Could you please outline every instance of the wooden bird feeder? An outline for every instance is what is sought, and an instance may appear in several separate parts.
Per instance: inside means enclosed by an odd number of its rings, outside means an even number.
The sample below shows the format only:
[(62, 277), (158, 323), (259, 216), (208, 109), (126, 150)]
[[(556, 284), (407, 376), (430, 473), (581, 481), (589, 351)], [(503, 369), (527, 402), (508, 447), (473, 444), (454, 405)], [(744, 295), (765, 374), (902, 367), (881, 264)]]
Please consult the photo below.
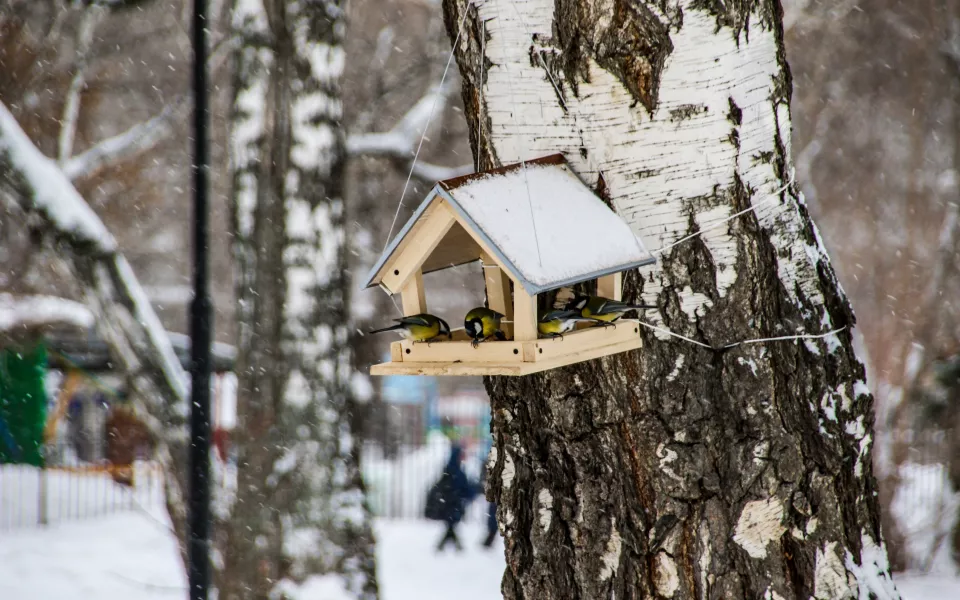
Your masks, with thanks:
[(575, 175), (561, 153), (484, 172), (438, 182), (380, 258), (369, 275), (364, 287), (380, 286), (389, 294), (401, 294), (404, 316), (428, 312), (422, 274), (482, 260), (488, 307), (505, 315), (503, 328), (507, 341), (486, 340), (475, 348), (463, 328), (454, 330), (452, 341), (443, 336), (427, 344), (407, 340), (391, 343), (390, 361), (372, 366), (371, 375), (525, 375), (641, 347), (638, 324), (624, 321), (617, 327), (591, 327), (566, 333), (562, 338), (538, 339), (537, 294), (596, 279), (600, 296), (621, 300), (621, 272), (656, 262), (627, 224)]

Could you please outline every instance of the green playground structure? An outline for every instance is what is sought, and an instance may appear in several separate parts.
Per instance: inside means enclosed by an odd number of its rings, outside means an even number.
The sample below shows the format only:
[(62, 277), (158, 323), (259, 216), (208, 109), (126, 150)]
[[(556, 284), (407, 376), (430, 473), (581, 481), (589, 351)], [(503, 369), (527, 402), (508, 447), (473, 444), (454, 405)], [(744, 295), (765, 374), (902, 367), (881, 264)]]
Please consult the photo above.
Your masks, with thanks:
[(0, 349), (0, 464), (9, 463), (43, 466), (44, 429), (46, 421), (46, 403), (45, 376), (47, 368), (47, 353), (44, 344), (38, 344), (31, 349)]

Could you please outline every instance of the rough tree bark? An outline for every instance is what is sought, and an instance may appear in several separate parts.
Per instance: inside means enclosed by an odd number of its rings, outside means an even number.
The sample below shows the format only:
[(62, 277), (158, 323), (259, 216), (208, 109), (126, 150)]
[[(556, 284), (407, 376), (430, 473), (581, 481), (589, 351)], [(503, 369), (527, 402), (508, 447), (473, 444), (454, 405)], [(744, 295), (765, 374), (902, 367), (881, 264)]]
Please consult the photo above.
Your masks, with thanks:
[(343, 71), (344, 2), (337, 0), (237, 0), (233, 6), (236, 38), (234, 111), (231, 134), (239, 330), (238, 351), (238, 477), (235, 498), (224, 498), (219, 508), (223, 526), (217, 543), (223, 561), (217, 577), (221, 598), (230, 600), (304, 596), (322, 590), (324, 596), (377, 599), (372, 527), (359, 468), (360, 446), (352, 440), (361, 414), (352, 385), (342, 186), (345, 151), (341, 121), (340, 77)]
[[(779, 1), (722, 2), (706, 0), (482, 0), (443, 0), (448, 32), (453, 40), (466, 9), (466, 26), (456, 50), (474, 151), (484, 168), (562, 151), (584, 180), (606, 190), (613, 206), (654, 249), (704, 228), (704, 234), (665, 251), (657, 265), (626, 277), (625, 297), (659, 306), (645, 315), (658, 325), (708, 345), (714, 350), (644, 329), (645, 347), (641, 350), (523, 378), (488, 378), (495, 444), (487, 495), (498, 502), (508, 564), (502, 586), (505, 598), (745, 598), (897, 598), (882, 545), (871, 457), (873, 403), (851, 343), (854, 318), (803, 202), (790, 180), (790, 73), (784, 57)], [(843, 327), (841, 332), (821, 338), (724, 346), (741, 340), (827, 332)], [(706, 227), (761, 201), (759, 209), (706, 232)]]

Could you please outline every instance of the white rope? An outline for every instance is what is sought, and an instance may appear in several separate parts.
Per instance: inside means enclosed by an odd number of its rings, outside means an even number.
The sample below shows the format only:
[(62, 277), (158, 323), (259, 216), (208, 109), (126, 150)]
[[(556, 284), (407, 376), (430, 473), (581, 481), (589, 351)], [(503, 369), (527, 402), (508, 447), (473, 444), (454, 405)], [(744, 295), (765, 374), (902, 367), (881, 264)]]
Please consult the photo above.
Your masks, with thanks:
[(724, 349), (747, 344), (771, 341), (806, 339), (819, 339), (831, 336), (843, 331), (846, 327), (845, 326), (822, 334), (796, 334), (796, 335), (767, 338), (754, 339), (738, 342), (724, 346)]
[(709, 345), (678, 334), (666, 329), (655, 326), (642, 321), (637, 321), (642, 325), (650, 329), (652, 329), (680, 339), (699, 346), (713, 350), (714, 348)]
[(463, 15), (444, 70), (429, 114), (420, 139), (394, 216), (382, 252), (384, 252), (388, 246), (394, 229), (413, 173), (428, 130), (433, 118), (435, 110), (441, 94), (443, 93), (443, 85), (447, 76), (458, 43), (462, 32), (466, 17), (474, 0), (470, 0), (465, 7)]
[(767, 204), (775, 200), (779, 199), (779, 195), (794, 183), (795, 170), (791, 169), (791, 175), (790, 180), (767, 198), (755, 204), (720, 221), (682, 238), (672, 243), (652, 251), (652, 254), (660, 254), (684, 242), (699, 236), (706, 232), (722, 226), (728, 222), (746, 213), (754, 211)]
[[(821, 334), (799, 334), (775, 337), (751, 339), (733, 343), (723, 346), (719, 349), (727, 349), (742, 345), (756, 343), (775, 341), (783, 341), (805, 339), (818, 339), (825, 338), (843, 331), (846, 326)], [(663, 328), (638, 320), (637, 322), (645, 327), (702, 347), (713, 350), (717, 349), (707, 344), (684, 336)]]

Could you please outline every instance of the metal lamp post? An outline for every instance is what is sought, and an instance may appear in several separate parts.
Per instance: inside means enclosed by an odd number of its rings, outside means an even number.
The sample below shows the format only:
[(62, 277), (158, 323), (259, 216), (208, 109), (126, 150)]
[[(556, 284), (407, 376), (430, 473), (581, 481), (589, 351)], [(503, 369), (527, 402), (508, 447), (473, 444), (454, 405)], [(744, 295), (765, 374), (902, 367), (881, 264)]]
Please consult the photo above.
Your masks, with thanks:
[(207, 0), (195, 0), (192, 31), (193, 59), (193, 86), (194, 102), (193, 123), (194, 237), (193, 241), (194, 275), (194, 297), (190, 307), (191, 360), (191, 389), (188, 523), (188, 568), (189, 596), (191, 600), (207, 600), (210, 583), (210, 562), (209, 549), (210, 527), (210, 504), (209, 459), (211, 443), (210, 396), (212, 321), (211, 303), (208, 292), (208, 204), (207, 199), (209, 162), (207, 136), (208, 109), (207, 86)]

